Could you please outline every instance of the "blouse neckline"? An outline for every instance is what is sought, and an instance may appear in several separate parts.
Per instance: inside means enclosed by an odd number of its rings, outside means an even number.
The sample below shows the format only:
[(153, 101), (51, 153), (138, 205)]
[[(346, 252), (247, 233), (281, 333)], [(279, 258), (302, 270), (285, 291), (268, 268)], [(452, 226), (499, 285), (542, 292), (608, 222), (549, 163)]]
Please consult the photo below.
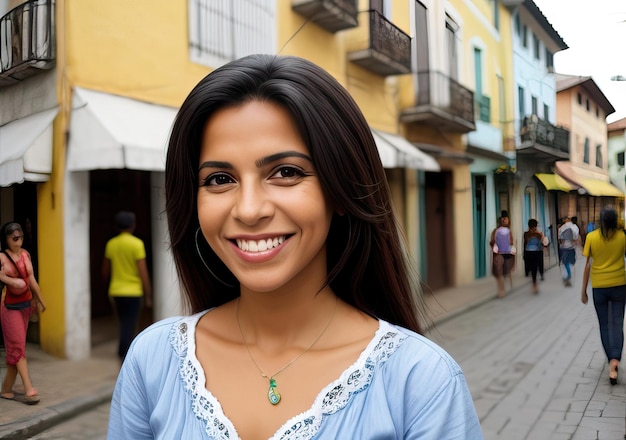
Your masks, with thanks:
[[(288, 438), (296, 440), (311, 439), (320, 429), (323, 416), (332, 414), (344, 408), (354, 396), (367, 388), (373, 379), (374, 371), (391, 356), (406, 337), (388, 322), (379, 319), (379, 326), (373, 337), (354, 363), (341, 373), (339, 377), (321, 390), (310, 408), (286, 421), (269, 440)], [(191, 400), (194, 415), (203, 422), (206, 432), (212, 439), (239, 439), (236, 429), (224, 412), (219, 401), (204, 385), (206, 381), (204, 370), (196, 356), (196, 327), (200, 318), (209, 311), (205, 311), (184, 318), (174, 324), (170, 332), (170, 342), (179, 359), (179, 372), (183, 385)]]

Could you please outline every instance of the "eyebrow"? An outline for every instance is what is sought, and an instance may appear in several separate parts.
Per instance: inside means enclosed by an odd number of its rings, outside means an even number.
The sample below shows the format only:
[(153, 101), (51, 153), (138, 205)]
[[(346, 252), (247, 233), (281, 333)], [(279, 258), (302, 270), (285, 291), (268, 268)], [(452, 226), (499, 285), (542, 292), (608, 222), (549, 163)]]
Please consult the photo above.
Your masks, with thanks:
[[(286, 158), (293, 157), (297, 157), (302, 158), (312, 163), (312, 159), (307, 155), (296, 151), (286, 151), (267, 156), (262, 158), (255, 161), (255, 165), (259, 168), (263, 167), (269, 164), (280, 160)], [(233, 169), (233, 165), (228, 162), (220, 161), (207, 161), (200, 164), (199, 170), (206, 168), (214, 168)]]

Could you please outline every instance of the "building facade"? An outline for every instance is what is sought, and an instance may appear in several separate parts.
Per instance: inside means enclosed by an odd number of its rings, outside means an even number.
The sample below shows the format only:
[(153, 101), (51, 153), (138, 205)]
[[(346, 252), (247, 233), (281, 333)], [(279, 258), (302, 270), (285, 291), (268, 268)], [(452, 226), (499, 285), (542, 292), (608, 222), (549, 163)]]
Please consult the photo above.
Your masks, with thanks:
[(547, 190), (540, 180), (553, 172), (555, 161), (569, 159), (569, 133), (565, 128), (557, 126), (556, 85), (554, 62), (554, 55), (560, 51), (568, 49), (567, 45), (532, 0), (519, 1), (512, 14), (513, 44), (513, 57), (515, 73), (513, 126), (515, 147), (515, 182), (516, 190), (513, 198), (514, 204), (518, 207), (515, 231), (516, 236), (521, 238), (524, 231), (528, 229), (528, 220), (532, 218), (537, 219), (540, 229), (549, 237), (551, 245), (544, 254), (546, 258), (545, 268), (558, 263), (558, 244), (555, 238), (559, 215), (555, 210), (559, 189)]
[[(2, 222), (13, 218), (32, 227), (33, 248), (37, 254), (38, 278), (49, 309), (41, 316), (40, 343), (46, 352), (76, 360), (90, 355), (92, 322), (112, 313), (100, 271), (106, 240), (113, 235), (113, 215), (122, 208), (137, 213), (136, 234), (146, 242), (148, 266), (154, 283), (154, 310), (142, 319), (145, 323), (183, 312), (173, 264), (169, 255), (163, 191), (165, 154), (169, 131), (177, 109), (194, 85), (212, 70), (233, 59), (256, 52), (303, 56), (325, 68), (349, 90), (363, 111), (372, 129), (393, 194), (394, 208), (408, 236), (412, 253), (419, 261), (424, 223), (425, 175), (438, 173), (442, 165), (409, 141), (410, 131), (402, 120), (404, 112), (415, 107), (415, 64), (420, 16), (413, 1), (391, 2), (356, 0), (318, 1), (286, 0), (138, 0), (133, 2), (88, 0), (31, 0), (0, 3), (0, 13), (16, 37), (2, 38), (3, 69), (0, 76), (0, 135), (0, 175), (3, 179), (0, 194)], [(27, 34), (17, 26), (26, 18), (15, 16), (12, 8), (45, 9), (52, 23), (43, 46), (55, 48), (48, 65), (30, 51), (31, 77), (22, 77), (14, 67), (4, 70), (4, 54)], [(11, 146), (18, 154), (7, 154), (6, 133), (11, 134)], [(461, 125), (472, 124), (470, 116)], [(450, 198), (456, 192), (449, 186)]]
[(608, 205), (615, 206), (621, 214), (624, 210), (624, 191), (610, 183), (609, 170), (608, 139), (606, 117), (615, 111), (610, 102), (591, 77), (561, 74), (557, 74), (557, 123), (570, 131), (570, 149), (569, 160), (555, 162), (555, 172), (568, 182), (571, 188), (567, 195), (559, 195), (558, 210), (564, 215), (577, 216), (582, 230), (586, 230), (589, 223), (597, 223), (601, 209)]

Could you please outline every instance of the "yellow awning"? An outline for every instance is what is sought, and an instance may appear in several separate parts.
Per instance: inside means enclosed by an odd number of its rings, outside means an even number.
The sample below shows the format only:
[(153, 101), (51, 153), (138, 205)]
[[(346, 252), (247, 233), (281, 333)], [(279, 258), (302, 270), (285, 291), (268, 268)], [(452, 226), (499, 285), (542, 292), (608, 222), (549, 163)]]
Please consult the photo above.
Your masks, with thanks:
[(571, 185), (564, 179), (560, 176), (556, 174), (539, 173), (534, 175), (540, 180), (547, 190), (557, 190), (567, 192), (574, 190), (576, 188)]
[(615, 186), (608, 182), (600, 180), (588, 178), (583, 178), (581, 177), (577, 179), (582, 187), (591, 195), (596, 196), (621, 197), (625, 197), (624, 192)]

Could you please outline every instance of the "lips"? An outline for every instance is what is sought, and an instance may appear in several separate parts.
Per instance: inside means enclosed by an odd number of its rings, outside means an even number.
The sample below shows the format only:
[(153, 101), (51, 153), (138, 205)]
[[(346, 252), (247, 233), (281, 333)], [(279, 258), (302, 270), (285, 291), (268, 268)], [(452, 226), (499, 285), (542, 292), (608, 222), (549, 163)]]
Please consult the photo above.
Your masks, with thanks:
[(285, 241), (287, 237), (283, 235), (284, 236), (280, 236), (259, 240), (251, 240), (237, 239), (235, 240), (238, 248), (246, 252), (263, 252), (277, 247)]

